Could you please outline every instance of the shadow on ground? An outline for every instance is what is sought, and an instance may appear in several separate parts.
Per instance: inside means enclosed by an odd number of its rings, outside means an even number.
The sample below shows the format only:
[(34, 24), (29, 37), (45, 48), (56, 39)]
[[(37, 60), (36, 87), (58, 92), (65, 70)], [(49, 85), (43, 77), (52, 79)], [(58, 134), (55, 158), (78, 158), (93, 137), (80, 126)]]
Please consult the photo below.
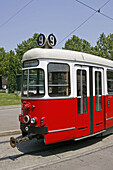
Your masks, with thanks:
[[(22, 153), (14, 155), (2, 158), (0, 158), (0, 161), (8, 159), (15, 160), (26, 155), (30, 155), (46, 157), (48, 156), (61, 154), (61, 153), (63, 154), (69, 151), (78, 151), (83, 148), (85, 148), (92, 145), (97, 143), (101, 141), (108, 136), (109, 135), (102, 137), (94, 137), (88, 138), (78, 141), (76, 141), (72, 140), (58, 143), (49, 145), (45, 145), (41, 139), (39, 140), (35, 139), (23, 142), (17, 145), (17, 147), (16, 148)], [(21, 136), (20, 136), (17, 138), (21, 138)]]

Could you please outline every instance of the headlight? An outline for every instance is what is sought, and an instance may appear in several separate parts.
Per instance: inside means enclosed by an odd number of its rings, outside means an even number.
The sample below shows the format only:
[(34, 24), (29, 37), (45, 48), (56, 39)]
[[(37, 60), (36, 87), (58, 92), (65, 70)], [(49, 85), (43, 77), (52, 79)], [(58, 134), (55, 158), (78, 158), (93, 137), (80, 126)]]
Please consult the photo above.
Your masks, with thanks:
[(34, 124), (36, 123), (36, 120), (33, 116), (31, 119), (31, 123)]
[(26, 124), (30, 122), (30, 116), (29, 115), (25, 115), (24, 117), (24, 121)]

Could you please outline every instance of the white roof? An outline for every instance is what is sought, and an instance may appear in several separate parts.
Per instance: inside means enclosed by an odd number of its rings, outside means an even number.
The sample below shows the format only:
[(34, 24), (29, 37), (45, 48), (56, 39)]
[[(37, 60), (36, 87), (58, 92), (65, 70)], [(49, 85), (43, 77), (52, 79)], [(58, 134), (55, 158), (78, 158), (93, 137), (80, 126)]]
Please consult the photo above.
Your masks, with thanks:
[(113, 67), (113, 61), (100, 57), (93, 55), (85, 53), (74, 51), (58, 49), (45, 49), (36, 48), (32, 49), (26, 52), (23, 57), (22, 62), (26, 60), (39, 59), (50, 59), (65, 60), (79, 62), (83, 62), (95, 64), (100, 65), (111, 67)]

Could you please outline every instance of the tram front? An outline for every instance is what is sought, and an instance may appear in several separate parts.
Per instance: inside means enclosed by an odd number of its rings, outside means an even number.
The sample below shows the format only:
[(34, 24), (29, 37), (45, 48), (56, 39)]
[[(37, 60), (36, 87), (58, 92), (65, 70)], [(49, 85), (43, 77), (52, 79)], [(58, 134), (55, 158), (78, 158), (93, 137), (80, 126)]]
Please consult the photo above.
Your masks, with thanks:
[(45, 94), (45, 76), (44, 65), (45, 65), (44, 61), (38, 60), (39, 59), (35, 59), (31, 60), (23, 61), (22, 76), (22, 103), (21, 114), (19, 115), (20, 127), (22, 131), (22, 135), (24, 136), (28, 134), (43, 134), (47, 133), (47, 127), (45, 127), (45, 118), (44, 111), (41, 110), (45, 108), (45, 102), (44, 102), (40, 99), (43, 98)]
[[(34, 137), (39, 138), (43, 138), (45, 134), (49, 133), (48, 132), (48, 129), (46, 125), (46, 116), (47, 108), (46, 95), (45, 91), (47, 91), (45, 88), (45, 78), (45, 76), (47, 80), (47, 70), (47, 62), (45, 58), (43, 58), (44, 51), (48, 49), (42, 49), (37, 48), (27, 51), (24, 55), (22, 61), (22, 87), (21, 106), (21, 113), (19, 116), (20, 126), (20, 130), (21, 128), (23, 138), (19, 140), (12, 137), (10, 139), (10, 143), (12, 147), (14, 147), (21, 142), (27, 140), (34, 138)], [(56, 39), (54, 35), (52, 34), (46, 37), (45, 35), (41, 34), (38, 37), (37, 42), (39, 47), (48, 48), (52, 48), (56, 43)]]

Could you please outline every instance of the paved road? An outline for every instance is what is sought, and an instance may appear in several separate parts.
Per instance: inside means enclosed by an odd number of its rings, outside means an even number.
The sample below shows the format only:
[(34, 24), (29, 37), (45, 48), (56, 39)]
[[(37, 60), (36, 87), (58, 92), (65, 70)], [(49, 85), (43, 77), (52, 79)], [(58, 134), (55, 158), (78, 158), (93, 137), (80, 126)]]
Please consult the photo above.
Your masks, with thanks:
[(36, 169), (45, 170), (77, 170), (112, 170), (113, 168), (113, 135), (109, 135), (109, 136), (102, 138), (91, 138), (75, 142), (73, 141), (62, 142), (62, 143), (50, 145), (46, 146), (42, 144), (42, 142), (35, 139), (31, 141), (24, 142), (20, 144), (15, 148), (14, 149), (9, 146), (9, 140), (10, 136), (0, 138), (0, 170), (6, 170), (4, 169), (11, 170), (16, 170), (14, 169), (23, 170), (38, 170)]
[(20, 111), (20, 106), (8, 106), (10, 107), (6, 106), (8, 107), (0, 107), (0, 132), (5, 131), (13, 130), (18, 129), (19, 129), (19, 125), (18, 116), (20, 114), (21, 110)]
[[(113, 168), (113, 134), (103, 138), (91, 138), (76, 142), (72, 141), (62, 142), (62, 143), (45, 146), (42, 142), (43, 141), (37, 141), (37, 139), (34, 139), (31, 141), (24, 142), (20, 144), (15, 148), (14, 149), (10, 147), (9, 142), (10, 137), (14, 135), (2, 137), (0, 137), (0, 170), (21, 169), (21, 170), (26, 169), (33, 170), (37, 169), (44, 170), (76, 170), (96, 170), (94, 169), (101, 170), (112, 170)], [(20, 107), (4, 107), (6, 108), (0, 107), (0, 131), (5, 131), (19, 129), (19, 126), (18, 115), (20, 112)], [(16, 135), (14, 136), (16, 137), (20, 136), (21, 137), (20, 135)]]

